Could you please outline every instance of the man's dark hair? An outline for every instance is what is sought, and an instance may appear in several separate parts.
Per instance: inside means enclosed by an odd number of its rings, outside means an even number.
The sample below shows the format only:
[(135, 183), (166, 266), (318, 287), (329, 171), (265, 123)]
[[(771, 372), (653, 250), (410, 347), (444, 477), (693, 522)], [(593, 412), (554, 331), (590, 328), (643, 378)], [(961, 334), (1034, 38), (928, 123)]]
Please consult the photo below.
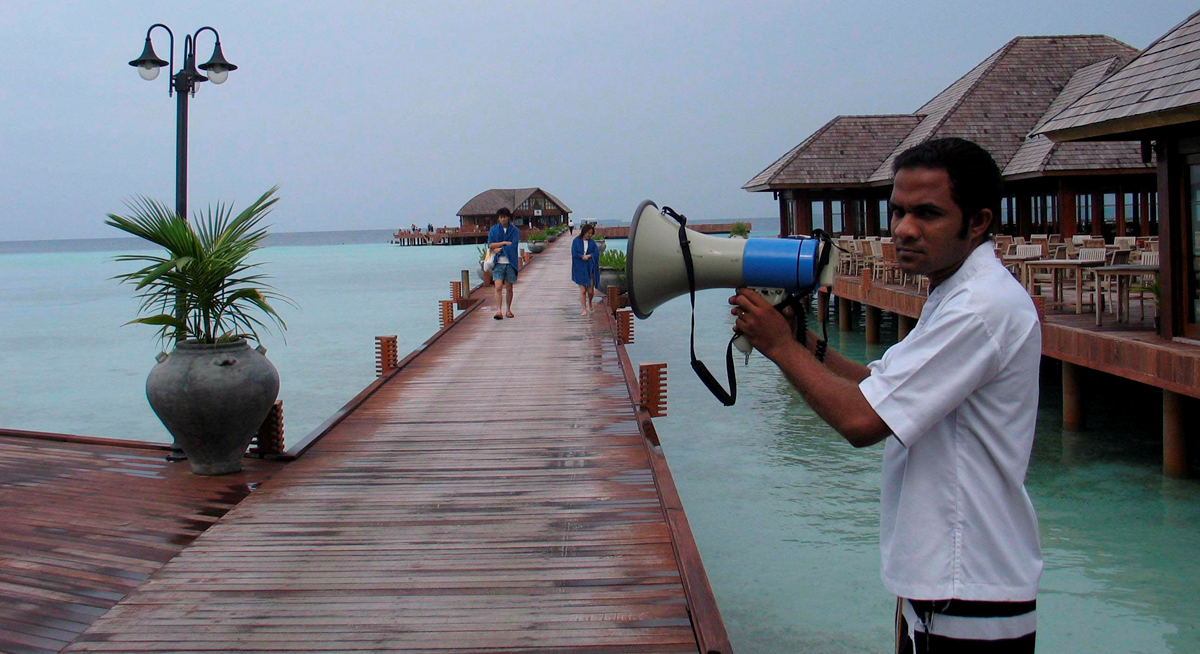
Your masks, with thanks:
[(511, 217), (511, 211), (505, 207), (501, 207), (497, 213), (497, 217), (503, 216), (507, 216)]
[(1003, 194), (1003, 182), (999, 168), (989, 153), (977, 144), (961, 138), (950, 137), (927, 141), (906, 150), (895, 159), (893, 165), (893, 175), (903, 169), (921, 168), (945, 170), (950, 182), (952, 199), (963, 213), (963, 223), (959, 236), (966, 238), (969, 220), (983, 209), (991, 209), (992, 219), (986, 232), (989, 236), (995, 230), (1000, 219), (1000, 211)]

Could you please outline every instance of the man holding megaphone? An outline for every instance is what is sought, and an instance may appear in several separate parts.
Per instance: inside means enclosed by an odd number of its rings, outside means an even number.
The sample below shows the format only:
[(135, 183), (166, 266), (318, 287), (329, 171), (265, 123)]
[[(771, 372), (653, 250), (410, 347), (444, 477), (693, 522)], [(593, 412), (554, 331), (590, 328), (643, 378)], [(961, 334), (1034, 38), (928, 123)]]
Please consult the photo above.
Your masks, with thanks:
[(731, 299), (737, 327), (762, 354), (773, 360), (814, 411), (857, 448), (886, 440), (881, 493), (881, 577), (886, 588), (897, 596), (897, 651), (916, 652), (1033, 652), (1036, 626), (1035, 602), (1042, 565), (1036, 514), (1024, 486), (1034, 434), (1041, 349), (1041, 328), (1031, 298), (994, 255), (990, 238), (1002, 197), (1002, 176), (990, 154), (972, 142), (948, 137), (906, 149), (895, 161), (889, 221), (900, 265), (905, 273), (929, 277), (930, 291), (916, 328), (867, 367), (828, 351), (823, 363), (793, 336), (786, 317), (755, 291), (741, 287)]

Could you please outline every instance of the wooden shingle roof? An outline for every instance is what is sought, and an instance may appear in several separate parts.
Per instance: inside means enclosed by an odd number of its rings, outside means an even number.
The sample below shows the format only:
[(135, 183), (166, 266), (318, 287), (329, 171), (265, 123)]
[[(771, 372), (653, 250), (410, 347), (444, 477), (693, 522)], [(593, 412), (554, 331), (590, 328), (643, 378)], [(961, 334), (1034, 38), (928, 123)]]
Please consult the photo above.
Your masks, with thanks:
[(901, 114), (872, 116), (839, 116), (832, 120), (744, 185), (744, 189), (752, 191), (800, 187), (807, 185), (834, 186), (848, 184), (860, 184), (920, 121), (921, 116)]
[(568, 214), (572, 211), (556, 197), (543, 189), (536, 187), (531, 188), (511, 189), (490, 189), (479, 194), (469, 201), (457, 212), (456, 216), (494, 216), (500, 208), (506, 208), (513, 212), (523, 202), (534, 194), (539, 191), (561, 208), (564, 214)]
[(1200, 10), (1189, 17), (1143, 51), (1127, 65), (1074, 102), (1040, 128), (1040, 132), (1057, 141), (1100, 137), (1144, 129), (1200, 120)]
[(1038, 123), (1078, 70), (1099, 61), (1115, 57), (1129, 59), (1136, 55), (1136, 49), (1110, 37), (1101, 35), (1019, 37), (1012, 40), (916, 112), (926, 116), (923, 121), (869, 177), (870, 182), (886, 182), (892, 178), (891, 165), (895, 157), (909, 147), (931, 139), (954, 136), (972, 140), (988, 150), (1003, 171), (1020, 148), (1030, 130)]
[(892, 162), (904, 150), (931, 139), (954, 136), (972, 140), (988, 150), (1003, 171), (1012, 164), (1013, 174), (1036, 174), (1047, 170), (1141, 168), (1140, 152), (1108, 144), (1089, 144), (1075, 148), (1063, 148), (1027, 137), (1031, 130), (1077, 98), (1126, 61), (1137, 55), (1137, 49), (1104, 35), (1015, 37), (912, 114), (877, 116), (842, 116), (835, 118), (742, 186), (751, 191), (791, 188), (889, 184)]
[(1040, 174), (1052, 171), (1134, 169), (1151, 169), (1155, 165), (1143, 163), (1139, 145), (1119, 142), (1076, 144), (1055, 143), (1043, 135), (1037, 133), (1040, 127), (1123, 65), (1126, 61), (1119, 57), (1111, 57), (1078, 70), (1052, 103), (1033, 130), (1033, 134), (1026, 139), (1004, 169), (1002, 174), (1007, 178)]

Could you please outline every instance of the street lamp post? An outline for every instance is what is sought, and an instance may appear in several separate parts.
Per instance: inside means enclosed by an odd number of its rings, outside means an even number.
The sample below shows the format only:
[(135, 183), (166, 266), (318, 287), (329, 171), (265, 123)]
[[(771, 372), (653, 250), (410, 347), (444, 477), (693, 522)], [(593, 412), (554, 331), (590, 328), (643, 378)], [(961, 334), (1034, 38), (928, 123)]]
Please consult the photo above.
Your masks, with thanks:
[[(224, 58), (218, 32), (212, 27), (204, 26), (191, 35), (185, 35), (182, 67), (168, 79), (168, 96), (175, 95), (177, 100), (176, 159), (176, 214), (183, 220), (187, 221), (187, 162), (188, 98), (194, 95), (198, 84), (207, 81), (219, 85), (226, 81), (229, 72), (238, 68)], [(174, 34), (165, 24), (157, 23), (148, 28), (143, 53), (137, 59), (130, 61), (129, 65), (135, 67), (142, 78), (148, 81), (156, 79), (162, 67), (168, 66), (168, 72), (174, 68)], [(199, 34), (205, 31), (212, 32), (216, 41), (214, 51), (208, 62), (197, 67), (195, 63), (195, 48)], [(165, 29), (170, 37), (170, 62), (162, 60), (155, 54), (151, 40), (151, 33), (157, 26)], [(173, 442), (168, 460), (179, 461), (187, 458), (177, 442)], [(184, 308), (181, 303), (177, 308), (177, 314), (183, 313)]]
[[(188, 98), (194, 95), (198, 84), (207, 81), (220, 85), (226, 81), (229, 72), (238, 68), (224, 58), (218, 33), (213, 27), (204, 26), (191, 35), (185, 35), (183, 59), (183, 65), (168, 81), (168, 94), (177, 96), (177, 121), (176, 140), (177, 150), (176, 173), (176, 214), (187, 220), (187, 146)], [(170, 28), (162, 24), (154, 24), (148, 29), (142, 54), (137, 59), (130, 61), (129, 65), (136, 67), (141, 77), (149, 81), (157, 78), (160, 68), (167, 66), (173, 69), (174, 36)], [(214, 51), (208, 62), (197, 67), (195, 63), (195, 47), (199, 34), (205, 31), (213, 32), (216, 41)], [(160, 59), (153, 50), (150, 33), (157, 27), (165, 29), (170, 36), (171, 63)], [(208, 75), (201, 74), (199, 70), (205, 71)]]

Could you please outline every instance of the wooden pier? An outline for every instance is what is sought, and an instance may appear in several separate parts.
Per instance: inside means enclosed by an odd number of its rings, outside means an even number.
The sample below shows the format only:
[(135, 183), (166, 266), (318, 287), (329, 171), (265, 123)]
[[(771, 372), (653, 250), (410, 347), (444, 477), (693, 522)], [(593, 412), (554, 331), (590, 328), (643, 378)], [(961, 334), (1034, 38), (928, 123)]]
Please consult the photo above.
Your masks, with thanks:
[(283, 465), (275, 462), (247, 458), (241, 473), (217, 477), (192, 476), (187, 465), (166, 463), (169, 446), (0, 429), (0, 653), (51, 654), (62, 650), (90, 625), (164, 565)]
[[(186, 651), (693, 652), (730, 652), (728, 638), (647, 411), (637, 403), (637, 380), (603, 303), (592, 316), (579, 316), (576, 287), (569, 281), (570, 248), (552, 246), (521, 273), (516, 289), (515, 319), (492, 320), (491, 289), (476, 289), (473, 305), (292, 451), (303, 452), (159, 569), (138, 568), (127, 586), (105, 596), (121, 600), (101, 615), (89, 614), (82, 636), (64, 630), (39, 653), (71, 640), (63, 652)], [(113, 574), (126, 573), (124, 558), (112, 562)], [(192, 515), (165, 510), (168, 522)]]

